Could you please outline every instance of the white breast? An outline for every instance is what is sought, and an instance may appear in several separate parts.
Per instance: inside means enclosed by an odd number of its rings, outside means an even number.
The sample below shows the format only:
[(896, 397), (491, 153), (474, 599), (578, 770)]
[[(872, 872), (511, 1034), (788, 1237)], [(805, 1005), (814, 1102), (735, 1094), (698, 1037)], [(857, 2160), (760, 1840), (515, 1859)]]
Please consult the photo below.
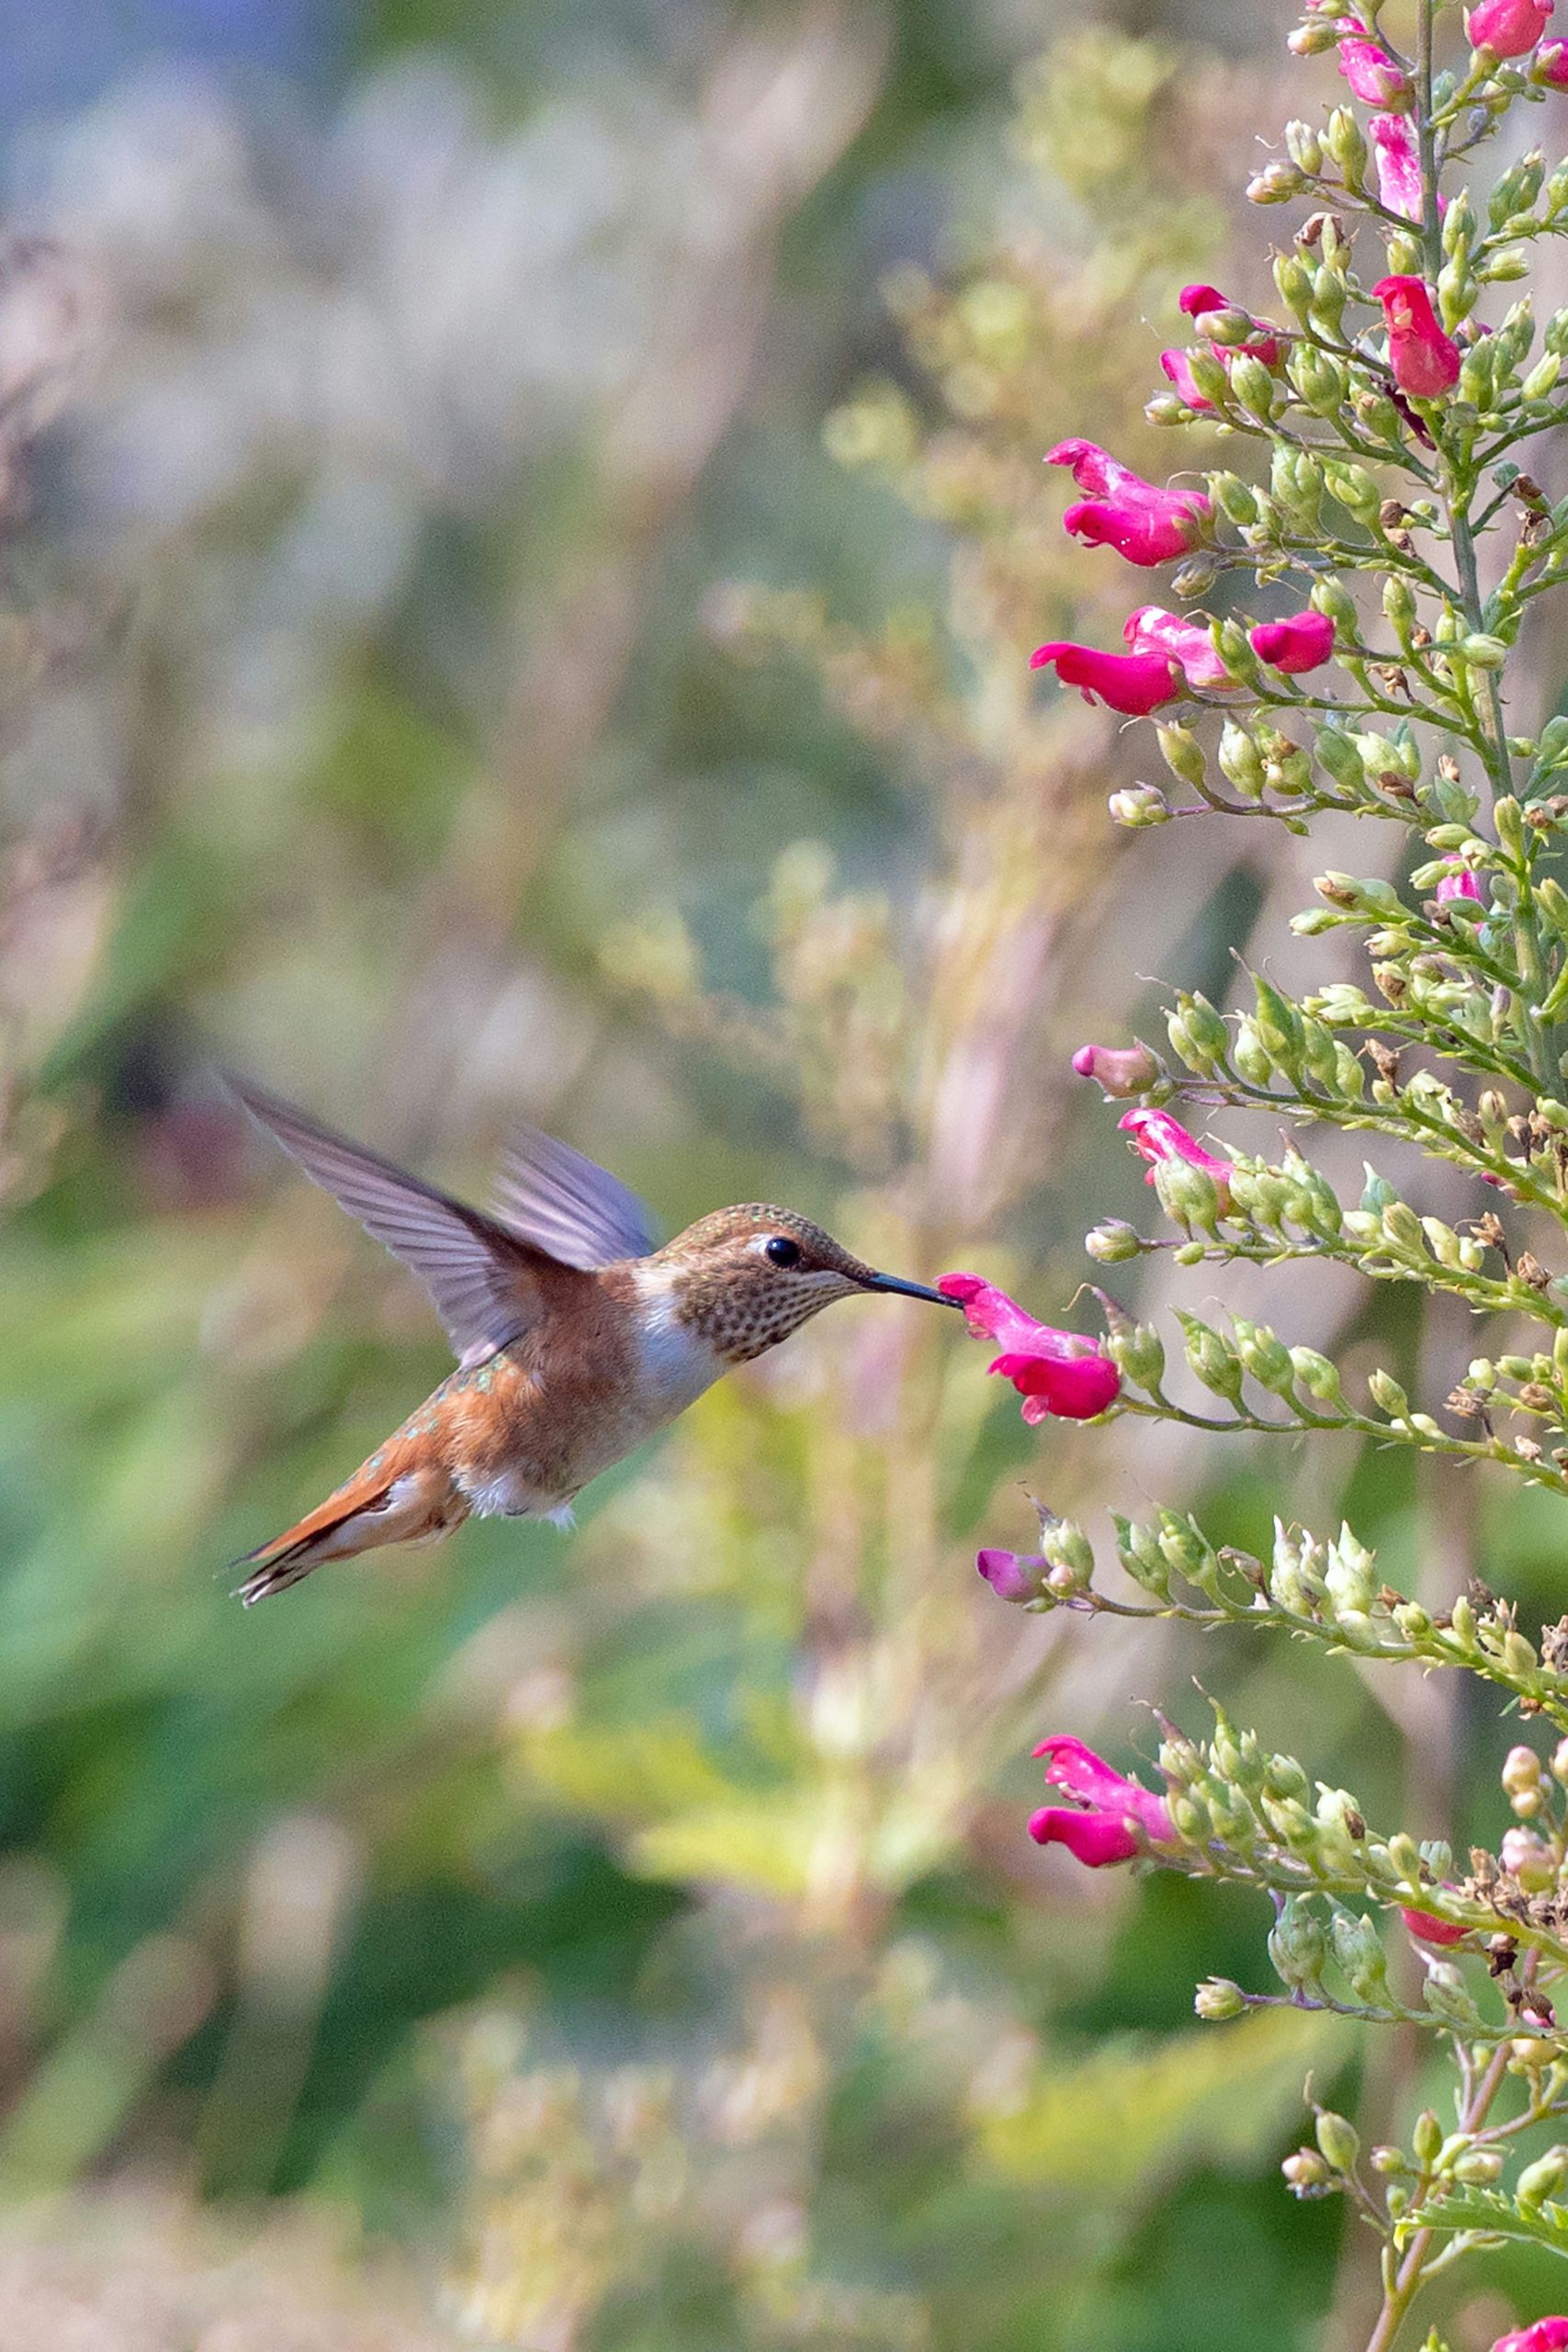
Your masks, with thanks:
[(645, 1308), (639, 1347), (640, 1365), (645, 1408), (660, 1421), (674, 1418), (699, 1396), (727, 1368), (725, 1361), (709, 1344), (677, 1317), (668, 1273), (638, 1270)]

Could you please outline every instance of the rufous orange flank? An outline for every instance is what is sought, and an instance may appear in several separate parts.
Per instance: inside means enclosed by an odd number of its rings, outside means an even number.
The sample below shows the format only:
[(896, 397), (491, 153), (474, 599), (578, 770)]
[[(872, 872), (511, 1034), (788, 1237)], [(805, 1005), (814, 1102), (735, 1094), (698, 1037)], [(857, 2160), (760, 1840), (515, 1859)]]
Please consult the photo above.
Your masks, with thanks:
[(565, 1518), (583, 1485), (675, 1418), (728, 1368), (768, 1351), (834, 1299), (863, 1292), (894, 1293), (951, 1306), (937, 1291), (872, 1270), (804, 1216), (757, 1203), (713, 1212), (660, 1249), (642, 1203), (594, 1162), (530, 1128), (511, 1136), (491, 1210), (482, 1213), (434, 1188), (246, 1081), (229, 1080), (241, 1103), (301, 1168), (422, 1280), (449, 1335), (459, 1365), (345, 1484), (315, 1510), (238, 1564), (251, 1569), (238, 1592), (247, 1605), (298, 1581), (321, 1563), (391, 1544), (439, 1541), (471, 1514)]

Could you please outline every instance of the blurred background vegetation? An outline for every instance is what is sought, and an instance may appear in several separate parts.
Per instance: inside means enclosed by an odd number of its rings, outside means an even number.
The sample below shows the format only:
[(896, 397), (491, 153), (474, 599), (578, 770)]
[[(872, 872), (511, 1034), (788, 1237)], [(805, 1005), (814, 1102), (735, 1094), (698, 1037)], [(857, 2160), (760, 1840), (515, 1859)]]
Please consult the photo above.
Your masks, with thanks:
[[(1120, 26), (1015, 0), (746, 6), (468, 0), (78, 0), (58, 12), (5, 0), (7, 241), (0, 254), (0, 2338), (8, 2352), (496, 2344), (532, 2352), (1168, 2352), (1352, 2344), (1366, 2282), (1337, 2209), (1292, 2206), (1277, 2179), (1309, 2070), (1375, 2126), (1415, 2053), (1356, 2054), (1307, 2018), (1196, 2028), (1194, 1976), (1259, 1978), (1264, 1917), (1175, 1880), (1092, 1879), (1023, 1838), (1035, 1737), (1072, 1729), (1129, 1761), (1156, 1736), (1136, 1697), (1192, 1709), (1191, 1676), (1421, 1834), (1494, 1827), (1493, 1724), (1301, 1661), (1019, 1619), (978, 1585), (974, 1544), (1025, 1541), (1031, 1488), (1077, 1511), (1201, 1497), (1211, 1528), (1252, 1544), (1276, 1506), (1325, 1523), (1348, 1506), (1393, 1573), (1444, 1597), (1474, 1567), (1558, 1614), (1555, 1507), (1413, 1477), (1405, 1463), (1175, 1451), (1159, 1433), (1027, 1433), (962, 1340), (912, 1309), (843, 1308), (699, 1406), (662, 1447), (590, 1491), (579, 1532), (476, 1521), (445, 1549), (334, 1570), (246, 1618), (223, 1564), (313, 1504), (442, 1374), (441, 1337), (415, 1286), (240, 1128), (210, 1075), (227, 1058), (424, 1170), (469, 1190), (518, 1109), (607, 1160), (675, 1226), (728, 1199), (784, 1198), (912, 1274), (974, 1261), (1066, 1320), (1088, 1223), (1140, 1197), (1100, 1107), (1068, 1101), (1070, 1046), (1150, 1018), (1151, 974), (1224, 991), (1231, 955), (1303, 901), (1303, 846), (1178, 828), (1118, 842), (1102, 813), (1135, 754), (1097, 715), (1031, 686), (1033, 642), (1120, 628), (1129, 575), (1065, 547), (1043, 448), (1081, 432), (1159, 471), (1172, 461), (1139, 414), (1186, 277), (1266, 294), (1262, 255), (1232, 250), (1231, 191), (1286, 103), (1270, 11), (1131, 7)], [(1380, 1356), (1442, 1383), (1467, 1334), (1380, 1301)], [(1318, 1282), (1275, 1310), (1292, 1340), (1369, 1347), (1364, 1301)], [(1517, 2263), (1450, 2322), (1456, 2346), (1483, 2343)]]

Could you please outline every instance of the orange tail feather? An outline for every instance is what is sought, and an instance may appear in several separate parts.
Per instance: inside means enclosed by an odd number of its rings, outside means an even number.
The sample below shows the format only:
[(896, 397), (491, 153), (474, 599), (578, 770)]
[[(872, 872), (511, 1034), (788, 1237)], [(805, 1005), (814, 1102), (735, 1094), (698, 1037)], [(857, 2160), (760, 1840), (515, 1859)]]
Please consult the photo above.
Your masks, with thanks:
[(438, 1540), (468, 1516), (468, 1504), (444, 1468), (429, 1464), (411, 1471), (370, 1474), (367, 1466), (322, 1504), (276, 1538), (232, 1564), (252, 1568), (235, 1593), (246, 1607), (299, 1581), (326, 1561), (395, 1544)]

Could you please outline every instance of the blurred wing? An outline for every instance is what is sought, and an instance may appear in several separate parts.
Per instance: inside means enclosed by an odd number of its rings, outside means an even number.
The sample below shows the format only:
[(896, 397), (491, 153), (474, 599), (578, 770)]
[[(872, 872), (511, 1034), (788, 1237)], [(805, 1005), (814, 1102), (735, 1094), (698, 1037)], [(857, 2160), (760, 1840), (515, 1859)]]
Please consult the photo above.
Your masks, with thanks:
[(316, 1122), (287, 1102), (231, 1076), (226, 1081), (244, 1108), (299, 1166), (423, 1283), (460, 1360), (477, 1361), (516, 1340), (536, 1320), (541, 1308), (536, 1275), (547, 1254), (489, 1218)]
[(509, 1132), (492, 1199), (492, 1212), (504, 1225), (565, 1265), (586, 1272), (626, 1259), (645, 1256), (658, 1246), (649, 1209), (626, 1187), (588, 1158), (531, 1127), (520, 1125)]

